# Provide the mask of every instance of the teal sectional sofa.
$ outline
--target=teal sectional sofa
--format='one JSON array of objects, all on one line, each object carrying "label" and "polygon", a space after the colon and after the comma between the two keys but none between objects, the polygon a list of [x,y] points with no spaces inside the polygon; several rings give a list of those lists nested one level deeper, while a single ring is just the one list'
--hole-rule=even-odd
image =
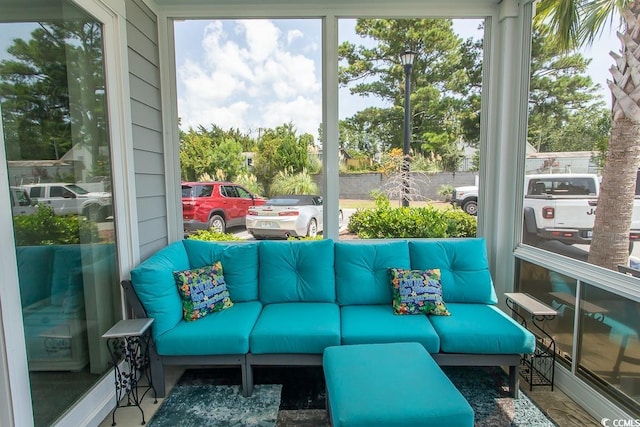
[{"label": "teal sectional sofa", "polygon": [[[511,393],[517,394],[520,354],[534,352],[535,342],[533,335],[496,307],[497,298],[488,268],[485,241],[480,238],[458,239],[360,240],[356,241],[216,242],[185,240],[172,243],[143,262],[131,272],[131,279],[122,282],[136,317],[152,317],[151,375],[159,397],[165,394],[164,367],[168,365],[199,366],[237,366],[241,368],[244,394],[250,395],[253,388],[253,367],[277,365],[283,366],[321,365],[324,348],[339,345],[403,342],[419,342],[441,365],[509,366]],[[440,269],[443,298],[452,316],[396,315],[392,309],[392,292],[388,268],[419,269]],[[220,262],[233,306],[193,321],[183,320],[182,304],[173,273]]]},{"label": "teal sectional sofa", "polygon": [[[115,246],[111,244],[70,244],[63,245],[19,246],[16,251],[27,356],[30,371],[79,371],[89,363],[90,335],[87,331],[87,317],[95,318],[95,314],[86,309],[86,299],[96,294],[94,291],[96,278],[112,278],[115,270]],[[89,296],[84,295],[87,288]],[[95,367],[101,370],[105,367]]]}]

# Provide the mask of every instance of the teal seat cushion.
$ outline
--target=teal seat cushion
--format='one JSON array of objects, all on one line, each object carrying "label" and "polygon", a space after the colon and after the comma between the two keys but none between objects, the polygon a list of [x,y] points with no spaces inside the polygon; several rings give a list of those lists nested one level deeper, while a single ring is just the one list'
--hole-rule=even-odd
[{"label": "teal seat cushion", "polygon": [[187,239],[183,241],[192,269],[212,265],[217,261],[221,261],[224,273],[224,277],[232,302],[254,301],[258,299],[258,243],[240,242],[233,242],[221,243]]},{"label": "teal seat cushion", "polygon": [[388,270],[390,268],[401,268],[406,269],[410,268],[409,249],[407,241],[378,242],[335,242],[335,268],[337,301],[341,305],[348,305],[359,304],[366,305],[387,304],[391,307],[393,295]]},{"label": "teal seat cushion", "polygon": [[176,326],[182,320],[182,301],[179,295],[173,272],[190,269],[189,260],[183,243],[179,241],[166,246],[143,262],[137,267],[131,271],[131,280],[136,293],[145,309],[148,316],[155,319],[151,329],[154,339]]},{"label": "teal seat cushion", "polygon": [[262,306],[258,301],[236,303],[232,307],[215,313],[211,313],[196,321],[189,322],[182,320],[172,329],[155,338],[158,354],[165,356],[218,355],[233,354],[246,354],[249,349],[249,337],[252,329],[260,313]]},{"label": "teal seat cushion", "polygon": [[394,314],[390,304],[382,305],[354,305],[341,307],[341,333],[343,345],[402,342],[417,342],[423,345],[426,350],[431,353],[439,353],[440,345],[440,339],[426,315],[400,316]]},{"label": "teal seat cushion", "polygon": [[291,302],[335,302],[335,286],[333,241],[328,240],[312,241],[261,242],[259,249],[259,300],[264,304]]},{"label": "teal seat cushion", "polygon": [[430,316],[429,320],[440,337],[440,351],[446,353],[485,354],[528,354],[533,353],[535,346],[535,339],[533,334],[524,328],[494,305],[457,303],[446,303],[452,316]]},{"label": "teal seat cushion", "polygon": [[413,240],[409,242],[411,265],[412,269],[426,270],[431,269],[440,269],[444,302],[496,304],[497,298],[489,270],[485,240],[481,238],[462,238],[460,239],[426,240]]},{"label": "teal seat cushion", "polygon": [[322,354],[324,348],[329,346],[340,345],[340,316],[339,307],[334,303],[285,303],[281,304],[271,304],[264,307],[250,336],[250,352],[256,354],[283,353]]},{"label": "teal seat cushion", "polygon": [[474,411],[466,400],[423,347],[417,343],[394,343],[344,346],[327,348],[323,355],[323,367],[326,383],[328,402],[333,426],[356,427],[398,427],[411,426],[470,427],[474,425]]}]

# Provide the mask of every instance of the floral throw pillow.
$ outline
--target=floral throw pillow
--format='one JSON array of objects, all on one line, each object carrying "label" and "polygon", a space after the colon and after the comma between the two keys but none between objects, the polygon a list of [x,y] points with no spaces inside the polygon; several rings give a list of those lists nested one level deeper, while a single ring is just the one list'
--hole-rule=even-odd
[{"label": "floral throw pillow", "polygon": [[193,321],[203,317],[210,313],[217,312],[230,307],[233,305],[225,281],[221,262],[218,261],[212,265],[191,270],[177,271],[173,273],[181,297],[183,302],[183,316],[186,321]]},{"label": "floral throw pillow", "polygon": [[395,314],[428,314],[449,316],[450,314],[443,301],[442,296],[442,286],[440,280],[440,269],[423,270],[413,270],[390,268],[389,270],[390,279],[393,290],[393,309]]}]

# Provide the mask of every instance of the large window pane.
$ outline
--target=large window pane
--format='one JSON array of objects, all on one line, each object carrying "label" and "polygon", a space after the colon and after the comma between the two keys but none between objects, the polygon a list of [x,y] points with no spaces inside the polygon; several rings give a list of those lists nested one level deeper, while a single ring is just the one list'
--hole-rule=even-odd
[{"label": "large window pane", "polygon": [[39,426],[50,425],[97,381],[109,368],[109,358],[101,336],[115,321],[118,315],[118,276],[116,266],[115,224],[111,190],[111,161],[106,108],[102,25],[66,1],[47,2],[46,10],[6,10],[13,22],[0,24],[0,105],[3,132],[0,136],[6,149],[9,180],[1,184],[9,186],[13,213],[21,301],[35,422]]},{"label": "large window pane", "polygon": [[519,265],[520,269],[518,287],[519,292],[527,293],[556,310],[559,314],[553,319],[544,321],[545,331],[551,335],[556,341],[557,360],[566,365],[570,366],[573,350],[573,338],[575,310],[575,294],[577,281],[568,277],[528,262],[521,261]]},{"label": "large window pane", "polygon": [[[472,236],[476,235],[478,150],[480,135],[480,95],[482,84],[482,20],[420,19],[361,19],[339,20],[339,80],[340,84],[339,101],[340,199],[345,215],[345,224],[349,225],[340,238],[447,237]],[[448,224],[460,224],[445,230],[437,226],[442,211],[452,211],[451,200],[456,186],[461,193],[458,206],[464,207],[468,214],[459,211]],[[403,55],[407,49],[415,54],[411,66],[403,65]],[[407,210],[397,210],[402,206],[409,206]]]},{"label": "large window pane", "polygon": [[[175,22],[178,106],[181,145],[180,150],[184,232],[190,234],[205,230],[230,233],[247,240],[269,238],[284,239],[288,237],[321,236],[323,231],[322,146],[321,21],[313,19],[277,20],[248,19],[244,20],[191,20]],[[260,206],[270,204],[268,211]]]},{"label": "large window pane", "polygon": [[621,147],[619,135],[625,132],[612,132],[611,95],[607,82],[611,77],[610,69],[615,63],[607,54],[621,44],[613,31],[603,32],[592,48],[563,53],[545,33],[541,24],[533,30],[526,157],[525,161],[522,242],[526,244],[616,270],[619,265],[639,264],[640,248],[634,248],[634,241],[640,238],[640,203],[635,166],[624,164],[629,159],[636,159]]},{"label": "large window pane", "polygon": [[580,313],[581,331],[579,339],[578,375],[606,393],[611,395],[630,409],[636,415],[640,414],[640,353],[640,303],[630,300],[588,284],[582,284],[582,303]]},{"label": "large window pane", "polygon": [[[640,311],[640,303],[589,284],[525,261],[519,261],[518,291],[527,293],[556,310],[558,314],[553,320],[544,320],[544,328],[556,341],[557,359],[571,371],[575,371],[578,377],[637,415],[640,401],[640,343],[639,339]],[[577,339],[577,346],[574,350],[573,344]],[[580,295],[580,300],[576,301],[576,295]]]}]

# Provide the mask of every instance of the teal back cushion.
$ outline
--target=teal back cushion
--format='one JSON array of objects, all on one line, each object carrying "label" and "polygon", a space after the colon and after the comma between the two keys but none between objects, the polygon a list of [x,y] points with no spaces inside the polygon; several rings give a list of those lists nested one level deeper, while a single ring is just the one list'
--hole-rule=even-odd
[{"label": "teal back cushion", "polygon": [[340,305],[369,304],[387,304],[391,307],[393,296],[388,270],[390,268],[410,269],[409,247],[406,241],[392,241],[390,242],[337,242],[335,246],[335,266],[337,300]]},{"label": "teal back cushion", "polygon": [[238,242],[221,243],[187,239],[183,242],[192,268],[198,268],[212,265],[217,261],[221,261],[225,280],[232,302],[241,302],[254,301],[258,299],[258,243]]},{"label": "teal back cushion", "polygon": [[158,336],[171,329],[182,319],[182,301],[179,295],[173,272],[190,269],[188,256],[182,241],[177,241],[165,247],[153,255],[131,271],[131,280],[136,293],[144,307],[148,316],[155,319],[152,328],[154,336]]},{"label": "teal back cushion", "polygon": [[466,303],[497,304],[497,298],[490,273],[488,267],[488,263],[485,240],[481,238],[461,238],[459,239],[429,240],[414,240],[409,242],[411,261],[411,268],[423,270],[440,268],[444,302]]},{"label": "teal back cushion", "polygon": [[[53,247],[53,256],[51,290],[51,305],[62,306],[70,287],[77,288],[77,281],[78,277],[82,282],[82,275],[78,276],[77,273],[82,268],[81,245],[57,245]],[[70,281],[70,276],[76,278]],[[80,287],[83,285],[80,283]]]},{"label": "teal back cushion", "polygon": [[260,301],[264,304],[292,302],[335,302],[334,253],[332,240],[319,240],[317,241],[305,241],[261,242],[259,249],[259,291]]},{"label": "teal back cushion", "polygon": [[21,300],[22,308],[49,297],[51,292],[51,280],[52,270],[53,246],[44,245],[42,246],[29,246],[17,247],[16,253],[17,257],[19,279]]}]

